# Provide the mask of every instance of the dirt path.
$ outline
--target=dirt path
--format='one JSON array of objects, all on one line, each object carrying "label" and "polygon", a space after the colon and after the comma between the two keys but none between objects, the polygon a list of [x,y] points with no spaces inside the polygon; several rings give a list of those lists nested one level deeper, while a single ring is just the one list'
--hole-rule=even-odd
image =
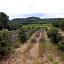
[{"label": "dirt path", "polygon": [[[20,46],[20,48],[17,49],[17,48],[15,54],[13,54],[13,56],[10,57],[7,63],[4,63],[4,64],[54,64],[54,62],[59,62],[59,64],[62,64],[60,63],[60,56],[58,55],[58,52],[56,46],[49,42],[49,39],[47,38],[46,31],[38,30],[37,32],[32,35],[32,37],[28,41],[27,43]],[[41,37],[44,37],[46,39],[46,41],[41,43],[41,46],[40,46],[39,40]],[[33,38],[36,38],[36,42],[31,42],[31,41]],[[35,37],[36,34],[38,35],[37,33],[39,33],[40,36],[39,37],[38,36],[37,37]],[[40,48],[41,47],[41,48]]]},{"label": "dirt path", "polygon": [[[31,43],[31,39],[35,37],[35,35],[37,32],[33,34],[33,36],[28,41],[26,44],[20,46],[20,48],[16,49],[16,52],[8,60],[5,64],[34,64],[38,57],[38,52],[39,52],[39,39],[41,37],[41,34],[40,35],[38,38],[35,39],[38,41],[36,43]],[[41,33],[41,32],[40,33]]]},{"label": "dirt path", "polygon": [[46,32],[45,31],[46,43],[44,44],[45,48],[44,47],[45,51],[44,57],[45,63],[51,64],[55,64],[53,63],[56,62],[60,64],[62,64],[60,62],[61,56],[60,58],[59,52],[57,46],[51,43],[50,42],[47,36]]},{"label": "dirt path", "polygon": [[[40,58],[39,60],[40,60],[40,64],[54,64],[57,63],[57,64],[63,64],[61,63],[61,58],[59,54],[59,51],[57,47],[57,45],[54,45],[54,44],[50,43],[49,39],[47,38],[46,31],[44,32],[44,35],[46,39],[46,42],[45,43],[43,42],[41,43],[40,50],[41,50],[41,54],[40,55],[42,56]],[[56,62],[54,63],[54,62]],[[43,52],[44,51],[44,52]]]},{"label": "dirt path", "polygon": [[42,35],[42,31],[40,31],[39,35],[41,36],[37,37],[37,41],[29,51],[27,59],[25,64],[36,64],[38,62],[39,56],[39,43],[40,45],[39,40],[40,39]]}]

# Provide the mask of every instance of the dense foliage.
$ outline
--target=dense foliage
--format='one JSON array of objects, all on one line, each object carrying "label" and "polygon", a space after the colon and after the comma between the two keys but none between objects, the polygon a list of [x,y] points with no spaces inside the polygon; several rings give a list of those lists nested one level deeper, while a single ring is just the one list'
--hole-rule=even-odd
[{"label": "dense foliage", "polygon": [[50,38],[52,42],[56,44],[60,41],[61,37],[59,33],[58,34],[58,29],[54,29],[56,28],[48,30],[47,34],[49,38]]},{"label": "dense foliage", "polygon": [[7,16],[8,15],[3,12],[0,12],[0,29],[7,28],[9,19],[9,17]]},{"label": "dense foliage", "polygon": [[26,42],[27,40],[26,33],[25,35],[25,31],[22,27],[19,31],[19,38],[22,43]]},{"label": "dense foliage", "polygon": [[2,56],[7,54],[7,55],[11,52],[13,48],[13,44],[10,38],[10,33],[6,30],[2,30],[4,31],[0,31],[0,55],[2,55]]},{"label": "dense foliage", "polygon": [[64,31],[64,22],[60,22],[56,21],[58,22],[54,22],[52,25],[61,29]]},{"label": "dense foliage", "polygon": [[63,36],[60,42],[59,40],[58,47],[58,48],[64,52],[64,38]]},{"label": "dense foliage", "polygon": [[52,29],[48,30],[47,34],[50,39],[52,43],[56,44],[60,50],[64,52],[64,36],[61,36],[61,35],[56,28],[54,29]]}]

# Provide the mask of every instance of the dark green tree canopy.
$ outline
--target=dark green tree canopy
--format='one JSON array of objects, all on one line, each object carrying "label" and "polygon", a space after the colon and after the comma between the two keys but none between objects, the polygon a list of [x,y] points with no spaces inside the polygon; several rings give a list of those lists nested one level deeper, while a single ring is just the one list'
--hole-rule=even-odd
[{"label": "dark green tree canopy", "polygon": [[9,18],[9,16],[6,16],[8,15],[3,12],[0,12],[0,26],[3,26],[1,27],[6,28],[8,24]]},{"label": "dark green tree canopy", "polygon": [[50,39],[53,43],[58,44],[58,43],[61,39],[61,35],[58,30],[59,29],[53,28],[49,30],[48,30],[47,34]]}]

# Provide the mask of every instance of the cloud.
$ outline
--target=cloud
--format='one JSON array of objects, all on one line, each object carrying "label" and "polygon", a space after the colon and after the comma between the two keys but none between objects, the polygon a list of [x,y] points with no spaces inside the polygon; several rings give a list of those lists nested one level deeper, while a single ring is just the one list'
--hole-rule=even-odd
[{"label": "cloud", "polygon": [[[54,17],[64,17],[64,1],[62,0],[0,0],[0,11],[2,11],[6,13],[10,16],[10,20],[12,18],[19,17],[23,17],[26,16],[24,17],[35,15],[33,16],[38,16],[43,18]],[[40,13],[40,14],[39,15],[39,13]],[[46,15],[43,15],[44,14]]]}]

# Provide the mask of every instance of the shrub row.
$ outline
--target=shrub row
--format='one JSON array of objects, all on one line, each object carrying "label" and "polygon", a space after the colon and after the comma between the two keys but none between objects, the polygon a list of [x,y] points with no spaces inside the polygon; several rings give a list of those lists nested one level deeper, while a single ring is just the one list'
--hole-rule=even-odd
[{"label": "shrub row", "polygon": [[48,38],[49,37],[51,42],[59,46],[57,47],[62,51],[64,51],[64,37],[62,36],[61,35],[58,30],[59,29],[54,28],[47,31]]}]

